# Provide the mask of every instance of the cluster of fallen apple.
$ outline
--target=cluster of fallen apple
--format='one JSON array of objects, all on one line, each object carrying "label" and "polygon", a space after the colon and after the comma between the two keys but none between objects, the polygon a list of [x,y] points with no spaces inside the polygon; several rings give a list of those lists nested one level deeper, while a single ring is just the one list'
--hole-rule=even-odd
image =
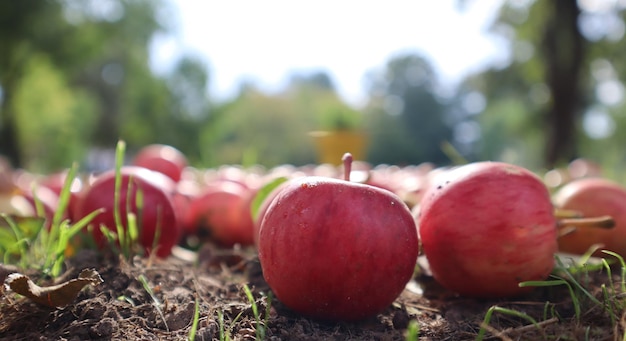
[{"label": "cluster of fallen apple", "polygon": [[[345,155],[343,168],[326,165],[303,167],[281,166],[268,171],[226,167],[210,170],[188,168],[184,154],[169,146],[151,145],[141,150],[129,165],[121,168],[118,184],[114,170],[76,181],[67,214],[69,219],[77,220],[99,209],[103,211],[92,221],[92,226],[109,228],[114,233],[116,225],[128,226],[127,216],[135,216],[141,244],[147,252],[166,258],[183,238],[216,243],[224,247],[239,245],[256,247],[265,279],[278,299],[294,311],[314,318],[334,320],[359,320],[382,311],[396,299],[413,276],[420,249],[427,259],[433,276],[444,288],[469,297],[511,297],[528,291],[531,287],[520,287],[519,282],[547,279],[553,269],[557,251],[582,254],[596,244],[626,257],[626,189],[621,185],[598,176],[573,178],[556,188],[549,188],[543,178],[520,166],[499,162],[477,162],[454,168],[435,168],[429,165],[409,167],[381,166],[372,168]],[[54,192],[59,192],[64,179],[63,174],[41,178],[34,194],[29,184],[34,178],[22,174],[28,181],[14,177],[14,186],[20,190],[4,197],[3,209],[25,214],[33,214],[35,196],[42,203],[47,215],[55,211]],[[610,217],[599,220],[615,227],[611,229],[581,227],[572,219],[559,220],[555,208],[583,217]],[[95,241],[103,249],[108,243],[100,228],[91,228]]]}]

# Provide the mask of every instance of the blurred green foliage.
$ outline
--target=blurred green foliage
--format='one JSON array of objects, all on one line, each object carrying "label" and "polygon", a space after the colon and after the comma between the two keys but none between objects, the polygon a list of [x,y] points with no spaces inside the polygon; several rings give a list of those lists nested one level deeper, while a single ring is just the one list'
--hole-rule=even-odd
[{"label": "blurred green foliage", "polygon": [[545,157],[559,122],[573,135],[570,145],[561,147],[560,163],[582,156],[618,167],[626,162],[620,147],[625,143],[626,135],[618,133],[626,127],[622,79],[626,74],[626,49],[614,31],[594,32],[583,23],[606,16],[624,27],[624,8],[616,5],[600,13],[581,8],[579,13],[585,49],[577,82],[580,96],[573,98],[574,121],[558,121],[551,107],[558,97],[549,81],[550,58],[546,57],[548,27],[561,19],[545,1],[505,1],[497,18],[492,25],[492,33],[501,37],[510,54],[506,61],[484,72],[469,77],[456,89],[445,91],[429,61],[417,53],[395,55],[383,65],[366,73],[368,100],[362,107],[349,106],[339,97],[329,74],[323,71],[293,74],[289,84],[281,93],[267,94],[251,84],[244,84],[236,97],[225,102],[214,102],[208,90],[212,74],[205,61],[196,56],[185,54],[167,74],[156,75],[149,66],[150,43],[156,34],[167,34],[174,23],[167,21],[170,3],[163,0],[109,0],[104,7],[95,0],[22,0],[0,2],[0,42],[4,50],[0,57],[0,154],[6,155],[17,166],[40,172],[49,172],[68,167],[75,160],[83,162],[85,167],[96,167],[90,158],[94,150],[113,149],[119,139],[126,140],[130,154],[149,143],[169,144],[184,151],[193,166],[214,167],[223,164],[261,164],[269,167],[285,163],[300,165],[316,162],[315,148],[309,132],[317,130],[351,129],[364,131],[369,138],[368,161],[374,164],[416,164],[430,161],[443,166],[451,162],[441,146],[449,142],[468,160],[503,160],[535,168],[553,165]]}]

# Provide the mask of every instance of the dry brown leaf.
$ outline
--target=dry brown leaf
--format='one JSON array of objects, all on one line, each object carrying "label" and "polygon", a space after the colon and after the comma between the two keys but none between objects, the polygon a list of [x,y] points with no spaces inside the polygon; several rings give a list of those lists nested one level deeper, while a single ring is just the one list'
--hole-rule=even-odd
[{"label": "dry brown leaf", "polygon": [[5,281],[5,286],[9,288],[16,293],[24,296],[36,303],[50,307],[57,308],[63,307],[73,302],[81,290],[88,284],[97,285],[104,282],[98,272],[93,269],[85,269],[79,275],[77,279],[73,279],[57,285],[45,287],[41,287],[35,284],[28,276],[18,273],[10,274]]}]

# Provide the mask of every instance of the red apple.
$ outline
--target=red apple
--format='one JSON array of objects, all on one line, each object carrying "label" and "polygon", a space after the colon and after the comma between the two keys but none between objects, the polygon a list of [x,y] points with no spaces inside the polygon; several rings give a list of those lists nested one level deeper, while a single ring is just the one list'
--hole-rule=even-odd
[{"label": "red apple", "polygon": [[254,241],[254,230],[250,207],[250,203],[252,194],[249,188],[242,183],[228,180],[216,180],[196,197],[192,198],[186,213],[185,226],[187,233],[198,236],[201,240],[210,239],[223,246],[231,246],[235,244],[252,245]]},{"label": "red apple", "polygon": [[[353,321],[373,316],[388,307],[402,291],[412,276],[418,255],[418,240],[416,226],[408,208],[395,194],[377,187],[347,181],[351,172],[347,166],[345,180],[315,176],[308,176],[293,180],[277,194],[264,215],[259,234],[259,257],[265,279],[278,299],[289,308],[304,315],[319,319]],[[352,161],[348,155],[346,162]]]},{"label": "red apple", "polygon": [[[181,231],[180,224],[175,211],[171,196],[175,188],[173,181],[164,175],[141,167],[126,166],[121,168],[121,186],[119,208],[122,225],[126,230],[128,224],[127,217],[129,212],[127,208],[137,216],[140,243],[148,253],[152,251],[153,244],[157,246],[156,255],[160,257],[167,257],[171,252],[172,247],[178,243]],[[114,212],[115,179],[116,175],[115,171],[111,170],[96,177],[95,180],[82,196],[77,208],[77,216],[81,218],[98,209],[104,209],[105,211],[96,216],[91,222],[94,238],[100,247],[106,246],[106,240],[99,227],[104,226],[110,230],[116,232]],[[139,192],[142,196],[143,206],[139,206],[137,198]]]},{"label": "red apple", "polygon": [[530,287],[520,288],[518,284],[525,281],[546,279],[552,271],[557,244],[556,220],[549,192],[539,177],[522,167],[498,162],[476,162],[442,173],[426,192],[419,206],[418,223],[422,246],[434,278],[443,286],[450,290],[466,296],[491,298],[513,296],[529,291]]},{"label": "red apple", "polygon": [[178,217],[180,221],[180,225],[184,233],[187,233],[186,220],[190,204],[192,200],[199,196],[201,192],[201,188],[200,184],[193,180],[187,179],[181,179],[176,185],[176,189],[172,196],[172,200]]},{"label": "red apple", "polygon": [[184,154],[180,151],[172,146],[160,144],[153,144],[141,148],[135,157],[132,163],[133,165],[142,167],[162,173],[166,175],[176,182],[180,180],[184,169],[187,165],[187,160]]},{"label": "red apple", "polygon": [[[615,224],[612,229],[592,228],[586,227],[578,228],[572,232],[559,238],[558,243],[560,251],[583,255],[593,244],[602,244],[604,249],[612,251],[626,257],[626,187],[610,180],[601,178],[580,178],[569,183],[559,189],[553,197],[554,203],[559,208],[581,212],[586,217],[611,216]],[[599,253],[595,255],[603,255]]]}]

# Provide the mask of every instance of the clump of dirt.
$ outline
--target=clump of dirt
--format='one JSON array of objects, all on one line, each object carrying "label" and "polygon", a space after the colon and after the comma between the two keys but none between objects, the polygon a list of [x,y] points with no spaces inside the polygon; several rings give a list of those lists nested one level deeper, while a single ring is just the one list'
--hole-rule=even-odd
[{"label": "clump of dirt", "polygon": [[[36,304],[14,293],[6,292],[0,303],[0,340],[187,340],[191,334],[197,303],[198,313],[195,340],[405,340],[409,327],[419,327],[419,340],[474,340],[483,326],[486,338],[510,340],[572,339],[614,340],[621,337],[626,321],[622,311],[615,306],[612,317],[606,308],[579,292],[577,296],[582,302],[573,302],[567,285],[539,288],[529,294],[514,300],[476,300],[459,297],[443,289],[427,274],[418,274],[391,306],[375,317],[356,323],[335,323],[312,320],[294,313],[274,298],[265,282],[254,250],[224,250],[209,246],[193,261],[173,257],[163,260],[137,257],[129,261],[87,250],[82,251],[68,261],[66,272],[54,282],[35,273],[25,272],[38,284],[44,286],[76,277],[83,269],[92,268],[98,271],[104,282],[96,286],[87,286],[78,295],[74,303],[62,308],[50,308]],[[605,272],[587,273],[584,282],[589,293],[599,301],[612,286],[602,288],[602,284],[619,283],[620,279],[615,275],[610,281]],[[499,312],[494,313],[488,325],[481,325],[488,310],[493,306],[525,314],[538,322],[534,325],[528,318]],[[253,302],[246,295],[244,285],[248,286],[253,296]],[[576,306],[582,308],[577,317]]]}]

